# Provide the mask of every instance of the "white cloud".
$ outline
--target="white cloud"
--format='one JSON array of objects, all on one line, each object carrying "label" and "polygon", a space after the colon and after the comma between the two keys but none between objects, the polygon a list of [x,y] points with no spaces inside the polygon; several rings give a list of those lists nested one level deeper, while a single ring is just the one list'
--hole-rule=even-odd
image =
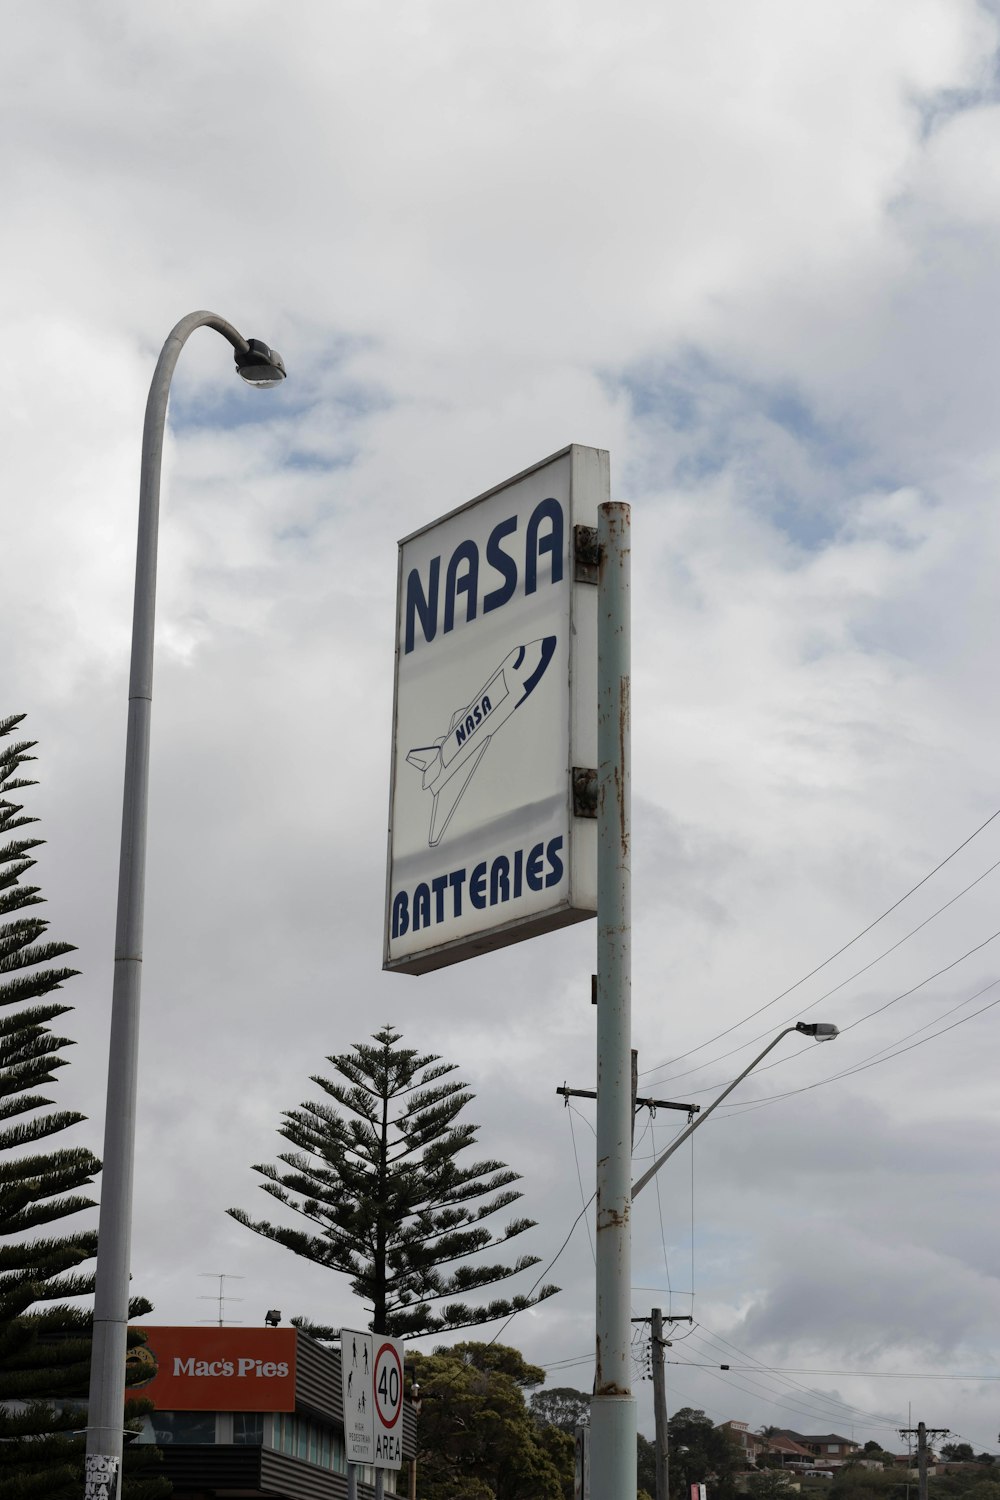
[{"label": "white cloud", "polygon": [[[794,3],[479,6],[424,0],[398,12],[346,3],[289,10],[223,3],[148,11],[107,1],[18,11],[3,59],[4,450],[8,522],[0,564],[5,713],[26,709],[40,748],[41,877],[55,934],[79,943],[73,1063],[60,1080],[61,1102],[87,1109],[100,1145],[142,403],[160,343],[180,315],[206,304],[284,352],[290,381],[279,393],[243,393],[215,334],[193,336],[176,370],[161,533],[134,1279],[166,1322],[198,1319],[201,1271],[238,1272],[246,1322],[273,1304],[336,1322],[352,1307],[345,1287],[241,1232],[221,1210],[254,1202],[252,1163],[275,1155],[279,1113],[308,1095],[308,1075],[386,1019],[458,1064],[476,1092],[483,1146],[522,1170],[534,1250],[551,1257],[581,1204],[559,1084],[593,1082],[592,931],[583,927],[420,981],[379,972],[396,538],[571,440],[610,447],[615,496],[633,501],[635,538],[635,1036],[650,1085],[707,1101],[763,1033],[870,961],[1000,857],[993,825],[877,930],[752,1023],[743,1019],[855,936],[996,809],[997,349],[994,16],[970,0]],[[989,1061],[995,1011],[891,1062],[763,1109],[725,1112],[698,1137],[694,1232],[695,1316],[760,1359],[847,1371],[869,1356],[887,1368],[994,1371],[971,1308],[994,1307],[995,1099]],[[746,1083],[744,1103],[850,1068],[968,996],[996,973],[990,949],[840,1039]],[[990,879],[822,1005],[841,1024],[877,1008],[994,931]],[[545,1364],[589,1347],[593,1270],[582,1224],[554,1273],[567,1291],[508,1335]],[[955,1386],[958,1414],[917,1381],[882,1387],[831,1375],[822,1389],[875,1413],[886,1404],[989,1434],[987,1395]],[[671,1402],[772,1422],[774,1391],[720,1385],[721,1372],[671,1369]],[[685,1155],[661,1181],[675,1311],[691,1307],[690,1185]],[[651,1198],[637,1215],[635,1312],[666,1286],[659,1213]],[[589,1134],[573,1116],[586,1184]]]}]

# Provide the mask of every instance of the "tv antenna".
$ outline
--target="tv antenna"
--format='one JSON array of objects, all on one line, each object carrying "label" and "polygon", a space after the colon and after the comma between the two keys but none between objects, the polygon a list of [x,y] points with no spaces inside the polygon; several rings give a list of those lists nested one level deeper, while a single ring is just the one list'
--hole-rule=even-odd
[{"label": "tv antenna", "polygon": [[242,1298],[229,1296],[225,1293],[225,1281],[232,1279],[246,1279],[233,1273],[198,1273],[203,1277],[210,1277],[218,1280],[218,1292],[214,1294],[203,1294],[199,1296],[199,1300],[211,1300],[217,1302],[218,1312],[217,1318],[210,1318],[200,1319],[201,1323],[216,1323],[220,1327],[224,1326],[226,1322],[233,1323],[241,1323],[242,1319],[225,1319],[224,1310],[226,1302],[243,1300]]}]

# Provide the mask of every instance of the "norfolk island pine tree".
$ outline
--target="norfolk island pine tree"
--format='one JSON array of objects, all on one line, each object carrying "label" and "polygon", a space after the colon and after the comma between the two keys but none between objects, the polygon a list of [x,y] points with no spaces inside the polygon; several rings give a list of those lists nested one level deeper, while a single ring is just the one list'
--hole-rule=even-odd
[{"label": "norfolk island pine tree", "polygon": [[[45,939],[48,923],[29,910],[43,901],[38,887],[20,883],[36,862],[29,856],[43,841],[22,831],[37,821],[9,796],[35,783],[18,772],[32,757],[33,741],[5,743],[25,715],[0,719],[0,1494],[8,1500],[77,1500],[83,1491],[85,1412],[71,1403],[85,1399],[89,1381],[92,1311],[62,1300],[88,1296],[93,1290],[93,1272],[81,1269],[96,1255],[97,1231],[75,1228],[56,1235],[47,1227],[93,1207],[93,1200],[82,1193],[100,1171],[100,1161],[84,1146],[67,1146],[41,1151],[34,1149],[43,1141],[84,1121],[76,1111],[52,1109],[52,1101],[38,1093],[67,1062],[58,1053],[72,1041],[52,1034],[49,1025],[72,1008],[52,997],[78,972],[56,962],[74,950],[71,944]],[[172,1492],[169,1482],[147,1470],[158,1454],[145,1446],[126,1455],[124,1500],[158,1500]],[[133,1299],[129,1314],[138,1317],[152,1310],[144,1299]],[[137,1402],[129,1407],[130,1420],[149,1407]],[[141,1341],[143,1335],[130,1331],[130,1343]]]},{"label": "norfolk island pine tree", "polygon": [[[295,1149],[278,1155],[281,1166],[255,1164],[265,1191],[285,1207],[305,1217],[315,1229],[305,1230],[254,1219],[240,1209],[227,1210],[237,1221],[306,1258],[347,1275],[354,1293],[373,1309],[371,1329],[403,1339],[480,1325],[535,1305],[558,1290],[556,1286],[474,1305],[454,1299],[493,1285],[537,1264],[540,1257],[522,1254],[510,1262],[470,1263],[470,1259],[506,1243],[535,1225],[533,1220],[515,1217],[497,1234],[484,1221],[518,1200],[518,1174],[494,1159],[465,1164],[457,1158],[475,1144],[478,1126],[457,1119],[474,1097],[454,1075],[457,1066],[402,1046],[400,1032],[386,1025],[367,1042],[328,1058],[340,1078],[312,1077],[327,1098],[285,1113],[279,1132]],[[293,1321],[319,1338],[330,1337],[333,1332],[299,1317]]]}]

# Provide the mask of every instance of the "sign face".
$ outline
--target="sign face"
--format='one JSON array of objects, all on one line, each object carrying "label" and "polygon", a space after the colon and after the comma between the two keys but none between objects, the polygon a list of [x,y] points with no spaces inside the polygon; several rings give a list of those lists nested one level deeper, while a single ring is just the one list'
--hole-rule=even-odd
[{"label": "sign face", "polygon": [[374,1343],[372,1333],[343,1328],[341,1334],[342,1386],[346,1460],[350,1463],[372,1465],[375,1457],[375,1421],[373,1387]]},{"label": "sign face", "polygon": [[149,1342],[128,1351],[126,1363],[126,1394],[140,1393],[162,1411],[292,1412],[295,1408],[296,1333],[295,1329],[204,1327],[141,1327]]},{"label": "sign face", "polygon": [[385,1336],[347,1329],[341,1329],[342,1386],[346,1458],[349,1463],[371,1465],[382,1468],[400,1469],[402,1460],[403,1343]]},{"label": "sign face", "polygon": [[384,967],[410,973],[426,972],[596,914],[596,821],[573,816],[572,769],[597,767],[596,648],[597,592],[594,581],[576,581],[574,526],[596,527],[598,506],[609,498],[608,453],[573,445],[400,542],[385,952]]},{"label": "sign face", "polygon": [[377,1336],[373,1371],[373,1400],[375,1416],[375,1466],[399,1470],[402,1463],[402,1419],[404,1378],[403,1363],[403,1346],[401,1342],[384,1336]]}]

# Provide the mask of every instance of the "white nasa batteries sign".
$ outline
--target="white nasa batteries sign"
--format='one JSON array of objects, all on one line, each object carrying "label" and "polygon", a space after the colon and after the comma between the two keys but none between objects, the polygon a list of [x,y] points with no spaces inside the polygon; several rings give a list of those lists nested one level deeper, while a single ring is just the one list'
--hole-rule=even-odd
[{"label": "white nasa batteries sign", "polygon": [[596,908],[596,822],[573,815],[572,768],[596,768],[596,589],[593,582],[576,582],[574,526],[596,527],[598,506],[609,499],[608,453],[574,444],[400,542],[385,968],[422,973],[594,915]]},{"label": "white nasa batteries sign", "polygon": [[348,1462],[398,1470],[402,1465],[403,1344],[395,1339],[362,1331],[343,1329],[341,1333],[342,1387],[346,1458]]}]

